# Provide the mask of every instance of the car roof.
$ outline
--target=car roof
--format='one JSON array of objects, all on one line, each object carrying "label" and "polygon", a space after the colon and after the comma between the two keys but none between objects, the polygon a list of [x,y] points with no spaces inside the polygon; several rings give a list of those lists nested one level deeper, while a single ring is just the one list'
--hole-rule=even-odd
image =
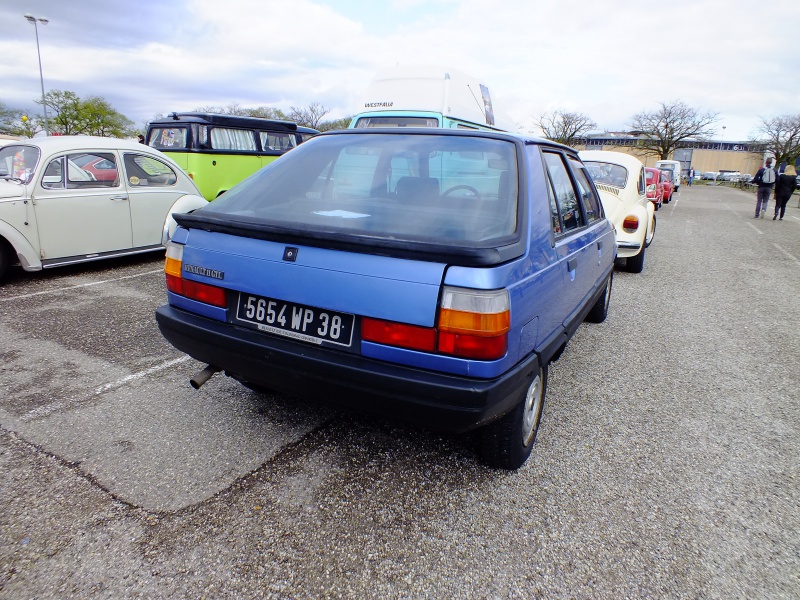
[{"label": "car roof", "polygon": [[154,154],[160,154],[148,146],[134,140],[96,136],[48,136],[21,140],[17,142],[12,142],[13,145],[26,145],[40,148],[43,152],[50,153],[63,151],[89,149],[121,149],[134,150]]},{"label": "car roof", "polygon": [[604,162],[619,165],[631,169],[644,166],[641,160],[633,156],[619,152],[609,151],[580,151],[579,154],[583,161],[589,161]]},{"label": "car roof", "polygon": [[430,127],[390,127],[382,128],[377,127],[373,128],[362,128],[335,130],[323,132],[318,137],[326,137],[332,135],[368,135],[387,134],[400,135],[404,134],[454,136],[469,137],[484,137],[497,139],[518,140],[528,144],[546,145],[566,150],[573,154],[577,154],[574,148],[547,139],[514,132],[506,131],[479,129],[453,129]]}]

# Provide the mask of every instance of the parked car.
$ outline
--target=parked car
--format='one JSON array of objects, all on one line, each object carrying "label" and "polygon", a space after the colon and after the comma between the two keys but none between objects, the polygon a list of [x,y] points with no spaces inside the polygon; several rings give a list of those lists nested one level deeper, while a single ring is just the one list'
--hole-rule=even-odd
[{"label": "parked car", "polygon": [[704,172],[702,175],[702,180],[712,180],[716,181],[717,178],[719,174],[718,172]]},{"label": "parked car", "polygon": [[93,154],[88,154],[81,156],[76,156],[72,161],[84,170],[92,174],[95,181],[115,181],[118,176],[118,170],[115,163],[107,158],[99,157]]},{"label": "parked car", "polygon": [[[0,147],[0,281],[12,264],[18,261],[24,270],[29,271],[144,252],[162,250],[176,225],[171,215],[192,210],[207,204],[190,178],[173,162],[160,152],[135,142],[111,138],[83,136],[60,136],[29,139]],[[91,170],[101,171],[101,162],[103,175],[97,176]]]},{"label": "parked car", "polygon": [[615,254],[614,234],[586,169],[573,149],[550,142],[501,132],[442,129],[363,129],[326,132],[309,140],[197,212],[177,216],[180,226],[168,246],[165,269],[169,303],[156,311],[157,324],[169,343],[209,366],[192,380],[196,388],[219,369],[249,387],[314,397],[450,431],[478,430],[481,457],[492,466],[514,470],[523,464],[531,452],[542,411],[549,364],[558,357],[582,321],[604,321],[610,302]]},{"label": "parked car", "polygon": [[619,152],[607,151],[583,151],[578,154],[586,165],[598,189],[605,213],[610,221],[614,224],[616,232],[618,262],[634,273],[640,273],[643,269],[646,248],[650,246],[655,235],[656,221],[654,204],[646,198],[646,182],[645,167],[639,159]]},{"label": "parked car", "polygon": [[661,172],[663,188],[664,188],[664,203],[668,204],[672,199],[675,190],[674,183],[672,177],[673,172],[668,169],[662,169]]},{"label": "parked car", "polygon": [[738,182],[741,176],[740,172],[736,171],[721,171],[718,178],[719,181]]},{"label": "parked car", "polygon": [[664,185],[661,176],[661,170],[653,168],[645,168],[646,178],[646,193],[647,197],[654,205],[655,210],[658,211],[662,205],[664,200]]}]

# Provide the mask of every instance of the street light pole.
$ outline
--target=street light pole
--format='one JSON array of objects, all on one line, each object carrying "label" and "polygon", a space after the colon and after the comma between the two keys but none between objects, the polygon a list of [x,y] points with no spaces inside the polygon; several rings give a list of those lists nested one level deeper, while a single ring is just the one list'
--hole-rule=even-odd
[{"label": "street light pole", "polygon": [[25,14],[24,16],[28,21],[34,25],[36,38],[38,60],[39,64],[40,78],[41,89],[43,110],[44,110],[44,123],[46,135],[49,136],[49,128],[43,81],[43,75],[39,42],[37,21],[46,24],[50,21],[46,18],[36,17],[30,14]]},{"label": "street light pole", "polygon": [[717,183],[717,179],[719,178],[720,172],[719,174],[720,162],[722,153],[722,149],[724,137],[726,126],[722,125],[722,136],[720,142],[720,147],[718,157],[717,173],[715,179],[715,183]]}]

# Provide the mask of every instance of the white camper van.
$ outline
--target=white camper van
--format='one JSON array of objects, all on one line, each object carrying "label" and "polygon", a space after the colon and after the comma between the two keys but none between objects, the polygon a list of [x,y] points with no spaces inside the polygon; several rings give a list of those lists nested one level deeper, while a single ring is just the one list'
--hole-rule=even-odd
[{"label": "white camper van", "polygon": [[681,181],[682,167],[680,161],[674,160],[659,160],[655,162],[655,168],[660,169],[667,169],[671,171],[674,184],[674,190],[677,191],[680,185]]},{"label": "white camper van", "polygon": [[380,73],[367,88],[359,108],[362,112],[354,115],[349,128],[382,127],[430,127],[505,130],[512,130],[510,121],[495,112],[488,87],[476,79],[457,70],[445,67],[396,67]]}]

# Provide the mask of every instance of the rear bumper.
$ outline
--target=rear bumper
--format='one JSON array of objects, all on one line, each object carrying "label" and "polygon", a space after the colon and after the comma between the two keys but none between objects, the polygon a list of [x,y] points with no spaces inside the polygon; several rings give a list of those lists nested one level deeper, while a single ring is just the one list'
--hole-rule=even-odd
[{"label": "rear bumper", "polygon": [[507,413],[519,402],[538,368],[538,356],[532,355],[498,378],[484,380],[439,373],[369,359],[359,355],[321,348],[211,320],[165,305],[156,310],[156,320],[163,335],[173,346],[200,361],[218,367],[232,377],[291,395],[315,398],[358,410],[452,432],[464,432],[483,425]]}]

